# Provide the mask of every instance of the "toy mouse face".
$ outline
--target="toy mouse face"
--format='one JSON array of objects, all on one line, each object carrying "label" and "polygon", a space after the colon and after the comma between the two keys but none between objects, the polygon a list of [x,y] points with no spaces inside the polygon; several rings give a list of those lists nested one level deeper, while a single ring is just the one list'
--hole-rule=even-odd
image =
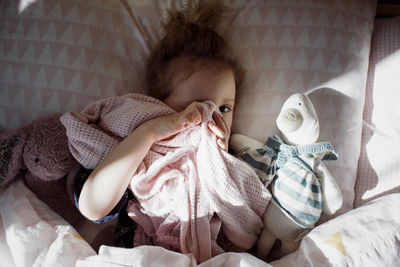
[{"label": "toy mouse face", "polygon": [[313,143],[317,141],[319,134],[319,123],[317,115],[313,105],[309,98],[306,95],[298,93],[289,97],[284,103],[276,121],[278,128],[282,134],[282,138],[286,143],[294,145],[301,145]]}]

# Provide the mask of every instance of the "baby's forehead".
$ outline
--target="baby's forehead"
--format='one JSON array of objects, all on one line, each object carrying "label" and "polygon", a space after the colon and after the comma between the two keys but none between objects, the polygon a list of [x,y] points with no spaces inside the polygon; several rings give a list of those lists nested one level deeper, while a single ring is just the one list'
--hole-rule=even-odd
[{"label": "baby's forehead", "polygon": [[181,73],[177,72],[171,85],[171,94],[165,99],[166,103],[176,110],[182,110],[194,101],[199,102],[210,100],[214,102],[217,106],[226,105],[233,107],[235,101],[236,87],[233,70],[225,68],[209,68],[203,67],[201,68],[197,68],[188,74],[183,71]]},{"label": "baby's forehead", "polygon": [[171,89],[173,89],[177,86],[182,82],[194,76],[198,76],[196,78],[207,78],[207,76],[213,76],[213,74],[218,74],[222,72],[230,71],[234,75],[234,70],[228,65],[218,61],[209,59],[183,56],[178,58],[171,61],[168,70],[169,74],[169,78]]}]

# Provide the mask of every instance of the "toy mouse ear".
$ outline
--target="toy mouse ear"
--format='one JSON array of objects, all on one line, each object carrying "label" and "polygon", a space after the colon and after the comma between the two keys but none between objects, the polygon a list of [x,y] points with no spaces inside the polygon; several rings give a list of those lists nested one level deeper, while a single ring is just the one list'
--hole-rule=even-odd
[{"label": "toy mouse ear", "polygon": [[0,188],[7,186],[17,175],[23,166],[23,161],[22,157],[24,145],[26,140],[26,133],[21,130],[11,130],[9,131],[5,131],[0,133]]}]

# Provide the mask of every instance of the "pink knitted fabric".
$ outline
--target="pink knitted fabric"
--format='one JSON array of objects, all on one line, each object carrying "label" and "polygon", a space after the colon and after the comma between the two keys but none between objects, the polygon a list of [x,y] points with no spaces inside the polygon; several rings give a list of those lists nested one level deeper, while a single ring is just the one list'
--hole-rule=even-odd
[{"label": "pink knitted fabric", "polygon": [[[200,263],[224,251],[217,243],[217,238],[221,231],[229,241],[242,250],[249,249],[254,245],[263,225],[261,217],[270,199],[270,194],[263,186],[254,172],[243,162],[217,147],[215,135],[208,130],[207,122],[212,120],[212,114],[219,111],[212,101],[201,102],[203,113],[202,123],[177,135],[172,139],[155,143],[140,165],[131,182],[130,187],[138,201],[131,201],[128,207],[128,213],[139,226],[135,234],[135,245],[153,244],[187,253],[192,253]],[[80,113],[68,112],[60,118],[66,129],[72,154],[85,168],[94,168],[114,146],[142,123],[153,118],[174,113],[169,107],[154,98],[137,94],[130,94],[125,96],[111,97],[94,103]]]}]

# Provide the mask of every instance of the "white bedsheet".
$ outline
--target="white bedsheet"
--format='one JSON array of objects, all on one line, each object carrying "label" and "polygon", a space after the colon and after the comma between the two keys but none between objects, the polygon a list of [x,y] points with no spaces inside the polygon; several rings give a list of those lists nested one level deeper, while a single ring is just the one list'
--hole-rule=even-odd
[{"label": "white bedsheet", "polygon": [[272,266],[247,253],[225,253],[214,257],[198,265],[197,264],[196,260],[192,254],[183,254],[167,250],[161,247],[155,246],[142,246],[131,249],[118,248],[107,246],[101,246],[97,256],[93,256],[77,262],[76,267],[109,267],[132,266],[161,267],[165,266],[184,267],[195,267],[193,266],[208,267],[224,266],[231,267],[239,267]]},{"label": "white bedsheet", "polygon": [[[198,265],[204,267],[227,266],[231,267],[238,266],[244,267],[265,266],[280,266],[284,267],[313,266],[399,266],[400,258],[400,194],[392,194],[376,200],[355,210],[351,211],[317,227],[308,235],[304,238],[299,250],[277,261],[272,262],[271,265],[261,261],[247,253],[224,253]],[[79,260],[77,264],[78,267],[107,266],[177,266],[188,267],[196,266],[196,262],[193,256],[176,253],[157,247],[140,247],[132,249],[125,249],[102,246],[98,255]]]},{"label": "white bedsheet", "polygon": [[[182,254],[166,250],[160,247],[144,246],[128,249],[106,246],[101,247],[98,254],[77,234],[76,230],[35,197],[33,193],[26,188],[22,182],[18,181],[0,194],[0,259],[0,266],[76,266],[80,267],[97,266],[175,266],[189,267],[197,266],[195,258],[189,254]],[[400,194],[392,194],[380,198],[340,216],[317,227],[303,239],[299,250],[279,260],[268,264],[246,253],[227,253],[214,257],[198,266],[205,267],[226,266],[232,267],[237,266],[245,267],[262,266],[319,266],[397,266],[400,261]]]},{"label": "white bedsheet", "polygon": [[1,217],[0,224],[0,266],[11,267],[18,266],[75,266],[76,261],[80,258],[85,258],[96,253],[85,240],[82,239],[76,230],[57,214],[50,209],[47,205],[42,202],[25,186],[20,179],[8,187],[4,192],[0,192],[0,213]]},{"label": "white bedsheet", "polygon": [[275,262],[270,263],[274,266],[284,267],[305,266],[366,266],[370,267],[375,266],[400,266],[400,194],[396,193],[382,197],[344,214],[317,227],[303,239],[299,250]]}]

